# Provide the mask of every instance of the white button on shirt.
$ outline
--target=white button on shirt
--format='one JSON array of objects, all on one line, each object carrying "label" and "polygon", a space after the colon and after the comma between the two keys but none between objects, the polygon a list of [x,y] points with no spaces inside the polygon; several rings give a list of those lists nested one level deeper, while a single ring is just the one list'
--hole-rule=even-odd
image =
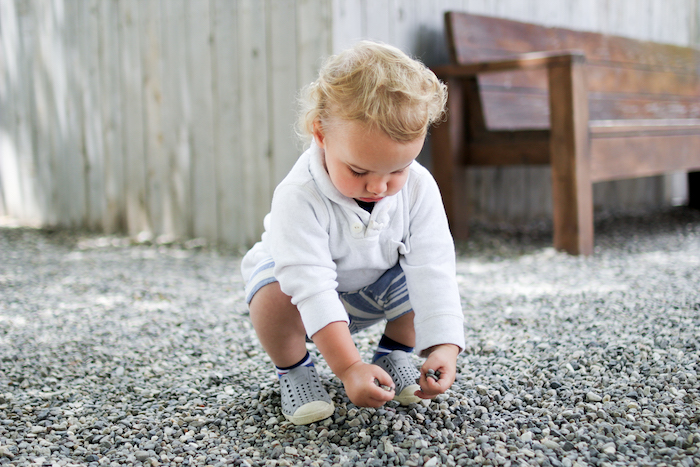
[{"label": "white button on shirt", "polygon": [[370,220],[370,225],[369,227],[374,230],[381,230],[386,226],[382,223],[379,223],[373,220],[371,222]]}]

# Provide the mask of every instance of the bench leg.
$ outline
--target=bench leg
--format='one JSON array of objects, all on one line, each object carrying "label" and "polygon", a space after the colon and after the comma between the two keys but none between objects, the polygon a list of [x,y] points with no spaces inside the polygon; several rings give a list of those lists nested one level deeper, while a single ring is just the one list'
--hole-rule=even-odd
[{"label": "bench leg", "polygon": [[590,178],[590,163],[588,121],[588,98],[585,82],[584,63],[574,57],[570,63],[551,67],[548,72],[551,127],[550,150],[551,157],[554,235],[554,248],[576,255],[590,255],[593,251],[593,213],[592,184]]},{"label": "bench leg", "polygon": [[688,172],[688,206],[695,209],[700,209],[700,172]]},{"label": "bench leg", "polygon": [[460,80],[448,80],[448,98],[447,105],[448,111],[447,120],[438,124],[432,131],[432,156],[433,174],[439,186],[453,237],[457,239],[466,239],[468,235],[468,215],[466,199],[466,178],[465,167],[462,163],[463,156],[465,149],[465,137],[464,98]]}]

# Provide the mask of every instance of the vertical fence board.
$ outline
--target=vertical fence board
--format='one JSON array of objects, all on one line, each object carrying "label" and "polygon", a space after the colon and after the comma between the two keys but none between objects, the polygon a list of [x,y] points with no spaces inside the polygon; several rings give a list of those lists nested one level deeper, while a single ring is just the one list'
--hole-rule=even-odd
[{"label": "vertical fence board", "polygon": [[151,230],[147,209],[146,190],[146,178],[144,112],[143,70],[141,54],[142,16],[139,10],[139,0],[121,0],[119,6],[121,57],[120,68],[123,113],[126,117],[123,127],[123,133],[126,185],[126,210],[127,232],[132,235]]},{"label": "vertical fence board", "polygon": [[418,31],[418,25],[417,10],[418,6],[416,2],[397,1],[394,4],[392,32],[392,44],[409,54],[413,54]]},{"label": "vertical fence board", "polygon": [[363,20],[363,36],[370,39],[388,43],[392,43],[392,27],[393,23],[391,20],[391,0],[363,0],[362,8]]},{"label": "vertical fence board", "polygon": [[99,41],[98,0],[87,0],[79,10],[78,18],[80,30],[78,36],[80,53],[82,57],[83,68],[81,72],[81,104],[84,147],[84,156],[86,160],[87,196],[87,224],[90,229],[97,230],[104,230],[105,202],[105,162],[102,119],[100,108],[101,104],[100,100],[101,90],[99,75]]},{"label": "vertical fence board", "polygon": [[296,21],[297,37],[298,83],[302,87],[314,81],[317,77],[319,68],[323,59],[332,53],[332,4],[325,0],[297,0],[297,8]]},{"label": "vertical fence board", "polygon": [[242,228],[247,219],[244,211],[249,209],[244,196],[241,146],[243,137],[239,117],[241,89],[239,79],[239,50],[237,26],[237,18],[238,0],[215,0],[213,4],[212,27],[214,36],[213,69],[214,112],[219,117],[214,120],[214,137],[217,166],[218,214],[219,237],[222,242],[231,245],[241,245],[253,239],[245,236],[249,229]]},{"label": "vertical fence board", "polygon": [[34,141],[32,135],[32,109],[33,105],[32,90],[34,83],[34,74],[31,61],[31,53],[36,37],[36,27],[28,2],[22,2],[17,9],[18,48],[19,52],[17,66],[20,77],[17,84],[17,91],[15,101],[16,106],[15,119],[15,133],[17,152],[16,174],[17,180],[17,199],[18,216],[20,221],[34,225],[41,222],[41,215],[38,208],[38,200],[36,194],[37,185],[34,155]]},{"label": "vertical fence board", "polygon": [[82,111],[80,102],[82,97],[81,78],[84,66],[79,46],[77,12],[83,3],[78,0],[67,0],[63,3],[65,8],[63,22],[64,26],[62,36],[66,55],[65,62],[65,99],[60,103],[65,110],[62,116],[65,126],[62,130],[62,139],[63,153],[59,156],[62,160],[61,172],[64,176],[60,178],[63,195],[62,204],[67,207],[59,220],[60,225],[74,227],[85,227],[87,223],[88,190],[87,181],[87,162],[84,156],[82,134]]},{"label": "vertical fence board", "polygon": [[242,134],[246,136],[242,141],[241,148],[242,168],[244,175],[244,195],[241,201],[249,205],[242,227],[246,233],[246,238],[253,239],[259,234],[263,217],[269,209],[272,191],[269,145],[268,113],[266,40],[264,3],[253,0],[239,0],[238,18],[239,72],[238,79],[241,91],[239,122]]},{"label": "vertical fence board", "polygon": [[98,4],[99,12],[99,42],[100,104],[104,143],[104,164],[105,172],[104,177],[105,211],[103,219],[103,228],[105,232],[111,233],[123,230],[124,224],[123,216],[124,210],[124,172],[123,147],[121,135],[122,116],[120,106],[119,74],[118,7],[116,0],[103,0]]},{"label": "vertical fence board", "polygon": [[268,16],[268,48],[269,104],[270,108],[269,117],[270,139],[271,152],[273,156],[272,165],[271,183],[276,186],[287,174],[296,160],[299,153],[293,126],[296,108],[295,101],[298,85],[297,81],[296,28],[296,6],[294,0],[268,0],[267,4]]},{"label": "vertical fence board", "polygon": [[0,215],[19,218],[22,212],[20,201],[19,169],[18,165],[19,159],[17,140],[17,132],[18,88],[20,84],[21,75],[19,65],[20,55],[20,38],[16,6],[14,2],[0,2],[0,104],[3,110],[0,115]]},{"label": "vertical fence board", "polygon": [[362,0],[332,0],[333,10],[332,35],[333,53],[337,53],[347,48],[362,37],[363,28],[362,13]]},{"label": "vertical fence board", "polygon": [[163,195],[168,199],[163,202],[164,211],[164,229],[160,234],[171,238],[190,238],[193,234],[192,224],[190,220],[191,204],[191,152],[190,147],[192,114],[191,89],[188,78],[186,22],[187,13],[185,0],[161,0],[160,4],[162,17],[161,29],[162,35],[162,102],[163,153],[165,177],[168,181]]},{"label": "vertical fence board", "polygon": [[161,15],[160,0],[139,0],[139,7],[142,20],[140,24],[141,50],[143,78],[143,92],[145,139],[146,185],[146,203],[152,234],[158,236],[167,232],[170,226],[168,218],[170,211],[168,168],[163,141],[162,112],[162,89],[163,79],[161,67],[162,61]]},{"label": "vertical fence board", "polygon": [[212,68],[211,47],[211,16],[208,2],[186,2],[189,34],[188,59],[189,80],[192,96],[192,202],[193,232],[195,236],[205,238],[215,243],[218,242],[216,178],[216,163],[214,151],[213,136]]},{"label": "vertical fence board", "polygon": [[67,162],[71,157],[67,143],[72,139],[68,134],[75,127],[69,123],[68,108],[73,106],[69,99],[69,71],[67,66],[68,54],[66,37],[64,32],[66,28],[66,6],[64,0],[58,0],[51,3],[45,3],[43,7],[49,7],[44,19],[46,26],[42,39],[42,60],[44,64],[44,72],[49,83],[49,153],[51,172],[50,212],[44,213],[44,223],[50,225],[72,225],[79,224],[73,215],[71,206],[73,199],[67,185],[75,182],[71,167]]},{"label": "vertical fence board", "polygon": [[37,34],[31,54],[31,65],[33,72],[33,84],[32,93],[33,97],[32,114],[32,135],[34,150],[33,158],[36,182],[35,189],[35,194],[38,205],[38,215],[41,223],[54,224],[56,213],[53,203],[54,179],[53,174],[55,170],[52,154],[52,133],[54,129],[52,90],[52,81],[50,71],[52,58],[54,53],[54,47],[60,47],[53,36],[53,4],[34,0],[31,4],[31,11]]}]

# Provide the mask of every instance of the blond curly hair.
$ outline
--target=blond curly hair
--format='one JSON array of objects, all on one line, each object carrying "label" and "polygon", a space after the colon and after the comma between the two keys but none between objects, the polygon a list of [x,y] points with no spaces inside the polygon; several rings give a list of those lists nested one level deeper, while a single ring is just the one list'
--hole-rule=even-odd
[{"label": "blond curly hair", "polygon": [[359,121],[381,130],[394,140],[400,142],[410,142],[426,135],[429,126],[443,118],[448,90],[427,67],[395,47],[381,43],[362,40],[350,48],[327,59],[319,71],[319,78],[302,91],[300,101],[301,107],[298,124],[298,133],[309,141],[313,134],[314,122],[318,121],[324,129],[335,119]]}]

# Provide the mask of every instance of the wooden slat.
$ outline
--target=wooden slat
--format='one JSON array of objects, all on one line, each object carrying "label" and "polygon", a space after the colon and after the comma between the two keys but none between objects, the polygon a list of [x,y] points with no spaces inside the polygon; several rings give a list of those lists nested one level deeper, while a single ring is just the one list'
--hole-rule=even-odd
[{"label": "wooden slat", "polygon": [[[14,130],[11,116],[14,109],[12,97],[14,93],[0,93],[0,105],[5,110],[0,113],[0,137],[0,153],[6,155],[0,159],[0,217],[9,217],[8,201],[11,191],[7,181],[11,172],[15,172],[14,165],[16,161],[16,151],[13,140]],[[12,79],[10,71],[16,60],[18,36],[15,23],[16,17],[15,6],[13,2],[0,2],[0,51],[0,82],[14,91],[16,84],[16,79]]]},{"label": "wooden slat", "polygon": [[[421,3],[424,7],[427,2],[405,1],[401,1],[394,1],[390,8],[390,22],[388,26],[391,39],[390,43],[408,53],[412,52],[414,46],[419,42],[418,31],[416,26],[424,20],[418,16]],[[366,4],[370,4],[372,0],[368,0]]]},{"label": "wooden slat", "polygon": [[497,131],[489,132],[486,138],[481,138],[470,143],[465,150],[464,160],[466,164],[475,166],[482,165],[502,166],[509,165],[538,165],[550,163],[550,153],[549,142],[550,132],[546,130],[533,131]]},{"label": "wooden slat", "polygon": [[143,99],[143,72],[141,56],[142,15],[139,6],[139,0],[121,0],[119,4],[119,14],[121,57],[119,65],[123,111],[125,118],[122,134],[124,144],[126,207],[127,234],[135,235],[144,230],[150,230],[146,201],[146,165]]},{"label": "wooden slat", "polygon": [[162,201],[164,208],[163,226],[160,234],[173,238],[190,238],[194,235],[191,219],[192,213],[192,175],[191,128],[193,116],[191,88],[188,77],[189,63],[187,59],[188,36],[186,34],[188,17],[185,0],[161,1],[162,29],[162,113],[161,122],[163,130],[163,166],[162,164],[165,197]]},{"label": "wooden slat", "polygon": [[598,120],[590,122],[591,137],[595,138],[608,137],[639,136],[647,135],[654,136],[683,135],[700,133],[700,119],[664,119],[654,120],[637,119],[633,120]]},{"label": "wooden slat", "polygon": [[[586,74],[589,92],[598,93],[611,93],[618,98],[625,95],[638,96],[648,95],[697,97],[700,88],[700,78],[696,75],[680,75],[669,72],[657,72],[636,69],[631,67],[614,67],[593,63],[587,60]],[[460,66],[455,69],[461,69],[466,74],[483,70],[479,80],[484,86],[494,89],[502,88],[507,89],[546,89],[547,85],[544,73],[536,71],[486,74],[489,70],[493,71],[498,68],[507,69],[509,64],[517,64],[518,60],[513,60],[491,62],[481,62],[474,64]],[[532,61],[533,67],[537,66],[537,61]]]},{"label": "wooden slat", "polygon": [[84,145],[83,150],[87,163],[86,169],[87,187],[87,227],[96,230],[104,230],[104,220],[106,205],[106,200],[104,188],[105,180],[105,161],[102,118],[99,109],[100,95],[99,68],[99,24],[97,16],[97,0],[90,0],[78,10],[79,14],[77,19],[80,25],[79,40],[79,49],[84,69],[82,76],[83,80],[83,89],[81,103],[83,137]]},{"label": "wooden slat", "polygon": [[159,0],[139,0],[140,15],[142,19],[140,23],[141,52],[143,79],[143,102],[145,133],[146,193],[146,202],[149,225],[147,231],[156,236],[164,234],[169,226],[169,219],[170,204],[165,149],[163,143],[162,110],[162,66],[161,6]]},{"label": "wooden slat", "polygon": [[237,24],[239,52],[239,82],[241,94],[239,113],[240,131],[245,135],[238,150],[240,164],[243,174],[244,188],[242,197],[249,205],[245,212],[246,216],[240,228],[245,232],[245,237],[253,239],[259,236],[264,215],[269,211],[272,191],[269,149],[269,127],[259,122],[268,122],[268,101],[267,46],[265,24],[265,4],[256,0],[239,0],[238,7]]},{"label": "wooden slat", "polygon": [[270,135],[272,158],[272,184],[276,186],[287,174],[296,160],[299,154],[296,135],[293,128],[288,124],[296,119],[296,97],[299,87],[297,82],[296,7],[294,0],[278,0],[271,3],[267,11],[270,28],[269,41],[270,58],[269,62],[270,104]]},{"label": "wooden slat", "polygon": [[[61,213],[60,225],[78,228],[83,228],[85,224],[86,210],[86,197],[85,162],[80,150],[80,131],[78,107],[79,95],[81,91],[77,77],[80,69],[81,57],[77,56],[77,35],[75,31],[75,21],[70,21],[61,32],[59,40],[64,46],[64,68],[62,76],[65,76],[65,89],[57,94],[57,99],[59,115],[64,117],[57,117],[61,123],[61,155],[63,162],[60,176],[62,197],[61,204],[66,207]],[[65,2],[65,17],[72,18],[76,16],[75,11],[80,5],[74,0]]]},{"label": "wooden slat", "polygon": [[[679,89],[687,94],[682,96],[662,95],[652,97],[651,92],[664,90],[659,87],[665,84],[666,78],[661,75],[655,86],[654,82],[639,82],[638,85],[648,85],[646,90],[637,88],[636,91],[628,95],[622,93],[624,90],[635,91],[634,85],[622,86],[618,91],[614,88],[612,81],[606,84],[607,90],[615,92],[602,93],[602,92],[589,93],[591,117],[596,119],[624,118],[691,118],[700,116],[700,89],[694,94],[691,86],[684,89],[678,84],[669,87],[672,90]],[[549,124],[546,88],[536,87],[531,88],[517,86],[526,84],[518,80],[518,76],[523,76],[523,73],[513,73],[513,80],[508,80],[500,75],[506,75],[499,72],[499,85],[488,79],[494,75],[479,75],[480,91],[489,128],[505,129],[505,128],[547,128]]]},{"label": "wooden slat", "polygon": [[[449,42],[453,44],[452,57],[454,63],[465,63],[474,60],[473,48],[486,53],[491,51],[497,56],[504,51],[515,53],[575,49],[582,49],[590,61],[605,61],[640,64],[649,67],[673,70],[678,72],[697,73],[700,66],[700,52],[685,47],[638,40],[624,37],[549,27],[498,18],[450,12],[448,23]],[[475,59],[481,59],[483,55]]]},{"label": "wooden slat", "polygon": [[548,94],[544,93],[531,93],[485,90],[481,92],[485,117],[488,128],[493,130],[500,129],[546,129],[550,126]]},{"label": "wooden slat", "polygon": [[296,24],[297,34],[297,51],[296,55],[298,60],[298,83],[302,86],[309,84],[317,78],[320,65],[323,59],[331,54],[333,45],[331,28],[332,20],[332,5],[326,0],[306,0],[297,4]]},{"label": "wooden slat", "polygon": [[191,87],[192,117],[191,126],[192,160],[191,164],[192,178],[192,211],[193,233],[195,237],[203,237],[214,243],[218,243],[217,172],[217,165],[215,157],[213,128],[214,124],[212,87],[211,22],[210,4],[206,2],[196,2],[186,1],[187,28],[189,33],[188,42],[188,81]]},{"label": "wooden slat", "polygon": [[[481,94],[489,128],[500,129],[549,128],[549,119],[548,98],[546,93],[535,90],[526,93],[522,90],[496,89],[482,89]],[[693,99],[679,99],[671,98],[667,99],[637,98],[618,98],[597,94],[589,95],[589,112],[592,120],[627,119],[690,119],[700,117],[700,103]]]},{"label": "wooden slat", "polygon": [[40,220],[36,207],[36,198],[33,191],[36,182],[33,178],[34,169],[32,158],[33,148],[31,130],[32,124],[30,103],[33,71],[30,64],[31,36],[24,31],[31,26],[31,18],[21,14],[14,2],[1,2],[0,6],[3,46],[8,65],[7,74],[8,82],[13,92],[7,96],[9,109],[1,112],[6,116],[2,119],[7,136],[2,148],[5,156],[0,158],[0,166],[7,214],[26,225],[36,225]]},{"label": "wooden slat", "polygon": [[37,213],[42,224],[49,225],[56,225],[58,220],[57,201],[56,193],[59,181],[55,178],[55,169],[57,165],[55,143],[57,139],[55,124],[57,120],[52,116],[56,115],[54,95],[54,87],[58,84],[56,78],[50,71],[61,44],[53,34],[57,30],[53,20],[54,14],[54,5],[44,2],[33,3],[32,16],[37,28],[46,32],[36,38],[31,56],[34,74],[33,78],[34,82],[32,93],[34,110],[33,119],[35,123],[33,131],[34,147],[35,174],[36,180],[35,191],[37,203]]},{"label": "wooden slat", "polygon": [[700,94],[700,80],[699,75],[684,75],[666,71],[661,72],[619,67],[615,68],[590,64],[586,71],[588,89],[592,92],[611,93],[647,94],[696,97]]},{"label": "wooden slat", "polygon": [[591,179],[595,182],[656,175],[681,170],[700,170],[700,134],[696,133],[688,135],[662,136],[615,137],[595,138],[591,140]]},{"label": "wooden slat", "polygon": [[493,73],[508,70],[514,71],[543,68],[554,65],[568,63],[572,61],[583,61],[585,56],[579,52],[573,50],[569,51],[563,50],[554,52],[540,52],[524,53],[517,56],[501,60],[496,60],[468,63],[447,65],[435,67],[432,70],[440,77],[468,77],[483,73]]},{"label": "wooden slat", "polygon": [[393,23],[394,15],[393,17],[394,10],[392,7],[394,3],[390,0],[370,0],[371,3],[364,0],[365,6],[363,13],[364,31],[364,36],[370,39],[392,44],[392,28],[386,26]]},{"label": "wooden slat", "polygon": [[589,93],[589,102],[591,118],[595,120],[618,119],[687,119],[700,118],[700,102],[697,98],[691,97],[687,98],[658,96],[622,96],[610,94]]},{"label": "wooden slat", "polygon": [[246,203],[239,202],[244,198],[244,174],[241,168],[241,153],[242,141],[245,136],[241,133],[240,117],[240,101],[241,97],[239,59],[240,50],[237,29],[237,14],[238,2],[229,0],[215,0],[212,4],[213,12],[212,19],[213,39],[213,60],[216,65],[213,76],[214,86],[214,113],[219,117],[214,120],[215,149],[217,165],[217,184],[219,221],[218,226],[220,240],[230,245],[240,245],[250,240],[243,233],[248,230],[241,227],[245,221]]},{"label": "wooden slat", "polygon": [[124,230],[124,222],[125,190],[122,126],[122,113],[120,93],[119,70],[118,4],[114,1],[98,3],[99,13],[99,41],[100,45],[99,66],[101,88],[100,105],[103,127],[105,179],[105,210],[103,218],[104,231],[110,233],[120,232]]},{"label": "wooden slat", "polygon": [[355,42],[363,36],[362,31],[362,8],[359,0],[331,0],[332,6],[333,23],[335,26],[332,31],[333,39],[332,38],[333,49],[333,53],[337,53],[349,47]]}]

